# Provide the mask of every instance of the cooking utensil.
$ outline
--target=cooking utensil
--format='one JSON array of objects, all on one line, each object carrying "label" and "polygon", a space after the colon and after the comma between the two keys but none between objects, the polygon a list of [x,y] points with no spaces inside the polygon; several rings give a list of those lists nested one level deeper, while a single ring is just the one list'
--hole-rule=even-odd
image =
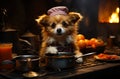
[{"label": "cooking utensil", "polygon": [[[30,70],[30,69],[36,71],[40,70],[39,69],[39,63],[40,57],[36,55],[18,55],[20,56],[16,56],[13,60],[5,60],[1,63],[4,64],[14,64],[15,68],[14,66],[15,70],[22,72],[26,72]],[[30,65],[28,65],[28,58],[32,59],[30,61]]]},{"label": "cooking utensil", "polygon": [[58,52],[58,54],[54,55],[46,55],[47,63],[46,67],[50,69],[56,70],[59,71],[62,69],[74,67],[75,65],[75,61],[74,63],[75,59],[73,53],[67,52]]},{"label": "cooking utensil", "polygon": [[89,52],[91,53],[84,54],[81,56],[77,58],[79,58],[92,55],[97,53],[95,52]]},{"label": "cooking utensil", "polygon": [[39,73],[32,70],[32,59],[31,58],[27,58],[27,66],[29,69],[29,71],[24,73],[23,72],[23,76],[29,78],[37,77],[40,76],[38,77],[43,76],[46,74],[44,73]]},{"label": "cooking utensil", "polygon": [[[52,55],[46,56],[47,62],[47,66],[48,68],[52,68],[56,70],[60,71],[61,69],[72,68],[76,66],[77,66],[77,64],[75,60],[77,59],[75,58],[73,52],[72,54],[68,52],[64,52],[60,53],[62,52],[58,53],[57,55]],[[79,58],[92,55],[96,53],[97,52],[91,52],[86,54],[85,54],[79,57]]]},{"label": "cooking utensil", "polygon": [[27,66],[29,70],[29,71],[25,73],[23,73],[23,76],[28,77],[37,77],[39,74],[36,72],[32,71],[32,59],[28,57],[26,60],[27,60],[26,64],[27,62]]}]

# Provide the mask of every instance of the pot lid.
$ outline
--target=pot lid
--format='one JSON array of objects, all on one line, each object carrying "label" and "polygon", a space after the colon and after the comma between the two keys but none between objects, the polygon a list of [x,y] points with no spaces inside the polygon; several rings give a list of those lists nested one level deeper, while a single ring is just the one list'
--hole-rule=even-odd
[{"label": "pot lid", "polygon": [[36,35],[30,32],[27,32],[20,37],[32,37],[36,36]]},{"label": "pot lid", "polygon": [[5,32],[14,31],[18,31],[15,29],[9,28],[4,30]]}]

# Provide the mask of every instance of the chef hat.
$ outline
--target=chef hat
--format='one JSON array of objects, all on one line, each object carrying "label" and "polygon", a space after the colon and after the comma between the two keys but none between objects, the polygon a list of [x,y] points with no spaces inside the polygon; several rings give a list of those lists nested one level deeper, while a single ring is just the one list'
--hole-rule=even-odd
[{"label": "chef hat", "polygon": [[54,7],[48,10],[48,12],[47,12],[49,16],[62,15],[67,15],[68,13],[68,8],[64,6],[56,6],[58,7]]}]

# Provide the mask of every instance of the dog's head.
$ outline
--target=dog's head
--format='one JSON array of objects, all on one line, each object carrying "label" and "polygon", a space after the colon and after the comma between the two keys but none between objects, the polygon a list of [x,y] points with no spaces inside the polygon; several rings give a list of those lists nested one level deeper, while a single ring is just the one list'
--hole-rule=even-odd
[{"label": "dog's head", "polygon": [[80,14],[81,13],[72,12],[67,13],[66,15],[62,14],[58,14],[53,16],[45,15],[45,14],[41,16],[39,16],[39,18],[37,20],[38,24],[46,30],[44,31],[46,31],[51,35],[55,36],[59,36],[70,35],[72,33],[76,32],[79,21],[81,21],[82,17]]}]

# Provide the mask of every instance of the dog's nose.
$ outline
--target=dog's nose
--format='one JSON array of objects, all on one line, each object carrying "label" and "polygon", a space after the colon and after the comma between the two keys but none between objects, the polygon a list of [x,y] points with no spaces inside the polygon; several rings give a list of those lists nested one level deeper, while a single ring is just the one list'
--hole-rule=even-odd
[{"label": "dog's nose", "polygon": [[57,34],[58,32],[60,34],[62,31],[59,27],[57,30]]}]

